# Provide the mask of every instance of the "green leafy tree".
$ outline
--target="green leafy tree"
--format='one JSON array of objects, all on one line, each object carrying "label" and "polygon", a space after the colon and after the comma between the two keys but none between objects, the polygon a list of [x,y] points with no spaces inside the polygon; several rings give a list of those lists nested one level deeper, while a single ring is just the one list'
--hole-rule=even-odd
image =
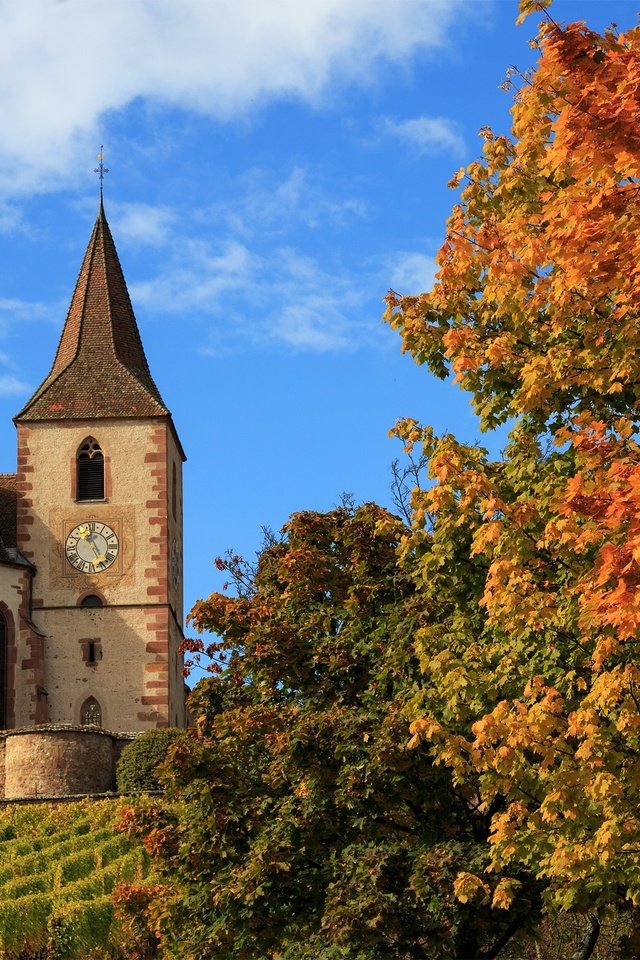
[{"label": "green leafy tree", "polygon": [[[147,908],[167,955],[173,957],[380,960],[441,957],[490,958],[537,914],[538,890],[520,874],[518,895],[507,910],[490,909],[495,884],[486,881],[456,898],[453,883],[463,869],[474,875],[487,863],[486,840],[490,814],[478,810],[478,797],[468,790],[453,790],[448,772],[429,763],[425,748],[407,749],[407,707],[416,694],[421,671],[413,649],[417,615],[412,577],[398,569],[396,551],[406,527],[381,507],[368,505],[292,515],[281,540],[271,539],[253,572],[236,556],[220,561],[240,587],[239,596],[216,593],[196,605],[191,617],[199,631],[215,631],[221,639],[208,647],[214,674],[197,685],[190,700],[197,732],[192,742],[177,742],[172,748],[166,780],[170,799],[180,804],[180,814],[148,804],[131,814],[167,887]],[[204,641],[190,644],[196,655],[205,651]]]},{"label": "green leafy tree", "polygon": [[125,747],[117,765],[116,775],[118,790],[122,792],[152,790],[158,789],[160,785],[157,770],[166,758],[169,747],[177,738],[184,735],[181,730],[174,728],[147,730]]}]

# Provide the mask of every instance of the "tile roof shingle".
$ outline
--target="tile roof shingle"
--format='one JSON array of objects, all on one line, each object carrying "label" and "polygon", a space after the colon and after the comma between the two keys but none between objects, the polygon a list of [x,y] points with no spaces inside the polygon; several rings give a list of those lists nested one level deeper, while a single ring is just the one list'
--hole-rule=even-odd
[{"label": "tile roof shingle", "polygon": [[19,552],[16,547],[17,537],[17,474],[0,474],[0,564],[7,564],[25,566],[32,566]]},{"label": "tile roof shingle", "polygon": [[168,417],[169,413],[154,382],[149,369],[118,256],[101,201],[99,211],[80,271],[52,368],[48,376],[16,417],[16,421],[87,419],[109,417]]}]

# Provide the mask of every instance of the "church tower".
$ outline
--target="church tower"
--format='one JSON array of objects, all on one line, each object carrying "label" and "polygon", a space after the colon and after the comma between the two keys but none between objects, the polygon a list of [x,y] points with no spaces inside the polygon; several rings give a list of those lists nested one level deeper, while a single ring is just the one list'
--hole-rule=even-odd
[{"label": "church tower", "polygon": [[185,724],[184,688],[179,648],[182,638],[182,464],[185,457],[170,414],[151,375],[102,201],[82,265],[51,371],[15,419],[18,435],[18,467],[14,495],[17,507],[15,543],[22,581],[30,580],[30,610],[22,612],[8,648],[6,726],[19,727],[42,723],[87,724],[119,732]]}]

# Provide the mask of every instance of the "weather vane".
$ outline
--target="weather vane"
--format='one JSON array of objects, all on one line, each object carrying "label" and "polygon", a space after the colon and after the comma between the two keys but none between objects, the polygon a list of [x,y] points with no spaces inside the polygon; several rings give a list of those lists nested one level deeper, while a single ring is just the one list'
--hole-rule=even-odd
[{"label": "weather vane", "polygon": [[99,165],[93,171],[98,174],[100,182],[100,197],[102,200],[103,184],[104,176],[110,171],[106,168],[104,164],[104,160],[103,145],[101,145],[99,154],[98,155]]}]

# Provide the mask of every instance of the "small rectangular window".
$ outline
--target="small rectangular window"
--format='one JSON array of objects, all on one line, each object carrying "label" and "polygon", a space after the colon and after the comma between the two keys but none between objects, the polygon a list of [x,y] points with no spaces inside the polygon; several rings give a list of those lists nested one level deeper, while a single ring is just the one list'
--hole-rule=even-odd
[{"label": "small rectangular window", "polygon": [[95,666],[102,660],[102,647],[100,639],[91,640],[89,639],[81,639],[80,641],[82,659],[84,664],[90,666]]}]

